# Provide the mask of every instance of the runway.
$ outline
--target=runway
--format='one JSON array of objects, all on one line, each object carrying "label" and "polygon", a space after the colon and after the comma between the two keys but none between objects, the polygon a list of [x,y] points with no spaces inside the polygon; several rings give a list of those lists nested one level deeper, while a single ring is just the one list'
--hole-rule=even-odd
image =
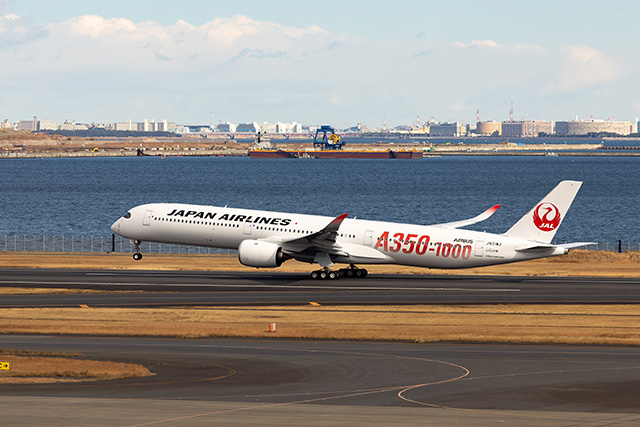
[{"label": "runway", "polygon": [[83,304],[99,307],[225,306],[296,305],[312,302],[335,305],[445,304],[553,303],[616,304],[640,302],[640,279],[610,278],[551,277],[531,276],[524,277],[494,276],[371,275],[364,279],[344,279],[332,281],[311,280],[306,274],[270,272],[242,273],[228,272],[143,271],[3,269],[0,279],[0,287],[41,287],[119,291],[144,291],[144,293],[119,293],[28,295],[3,295],[0,308],[17,307],[68,307]]},{"label": "runway", "polygon": [[5,424],[54,425],[209,425],[213,423],[241,425],[425,425],[484,425],[495,424],[535,426],[606,425],[632,426],[640,424],[640,403],[637,392],[640,381],[640,349],[596,347],[414,344],[406,343],[220,339],[115,338],[0,335],[0,347],[58,351],[75,351],[92,358],[142,363],[157,375],[141,379],[52,385],[0,385],[0,406]]}]

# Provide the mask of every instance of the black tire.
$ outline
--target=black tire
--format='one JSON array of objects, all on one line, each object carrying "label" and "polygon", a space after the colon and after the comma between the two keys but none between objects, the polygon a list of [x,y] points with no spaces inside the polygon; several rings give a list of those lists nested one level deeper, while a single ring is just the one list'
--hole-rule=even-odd
[{"label": "black tire", "polygon": [[328,278],[328,273],[325,271],[320,271],[319,277],[324,280]]},{"label": "black tire", "polygon": [[318,280],[320,277],[320,272],[318,271],[315,271],[311,272],[311,278],[314,280]]},{"label": "black tire", "polygon": [[141,260],[143,256],[141,253],[134,253],[133,255],[133,259],[137,261]]},{"label": "black tire", "polygon": [[330,271],[328,274],[328,278],[332,280],[335,280],[339,278],[339,274],[335,271]]}]

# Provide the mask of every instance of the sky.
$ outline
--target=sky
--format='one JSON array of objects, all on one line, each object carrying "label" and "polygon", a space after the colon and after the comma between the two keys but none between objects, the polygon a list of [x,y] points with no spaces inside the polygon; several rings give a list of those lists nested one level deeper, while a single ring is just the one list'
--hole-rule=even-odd
[{"label": "sky", "polygon": [[420,120],[475,122],[478,109],[481,120],[508,120],[512,102],[515,119],[549,120],[598,119],[635,120],[640,114],[640,52],[636,44],[640,37],[640,2],[633,0],[476,1],[286,0],[183,1],[149,0],[0,0],[0,120],[27,120],[36,115],[41,120],[92,122],[167,120],[185,124],[260,122],[296,122],[308,125],[329,124],[342,128],[361,123],[371,128],[415,124]]}]

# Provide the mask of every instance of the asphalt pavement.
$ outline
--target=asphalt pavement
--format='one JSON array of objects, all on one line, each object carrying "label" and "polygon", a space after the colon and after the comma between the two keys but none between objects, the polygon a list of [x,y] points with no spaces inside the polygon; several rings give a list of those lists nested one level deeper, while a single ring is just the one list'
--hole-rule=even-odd
[{"label": "asphalt pavement", "polygon": [[170,271],[57,270],[23,269],[1,269],[0,287],[42,287],[115,291],[144,291],[144,293],[65,294],[43,295],[4,295],[0,301],[0,307],[65,307],[86,304],[97,307],[141,307],[254,305],[292,305],[307,304],[311,301],[329,305],[449,304],[498,304],[502,303],[551,304],[631,304],[640,302],[640,278],[630,278],[511,276],[413,275],[371,275],[363,279],[312,280],[305,274],[270,272],[243,273]]},{"label": "asphalt pavement", "polygon": [[488,425],[492,424],[538,426],[601,425],[634,426],[640,424],[640,349],[619,347],[429,344],[377,342],[268,340],[240,339],[192,339],[40,336],[0,335],[0,347],[57,351],[75,351],[91,358],[141,363],[156,374],[150,377],[126,380],[44,385],[0,385],[0,408],[4,425],[106,425],[129,426],[154,425],[426,425]]}]

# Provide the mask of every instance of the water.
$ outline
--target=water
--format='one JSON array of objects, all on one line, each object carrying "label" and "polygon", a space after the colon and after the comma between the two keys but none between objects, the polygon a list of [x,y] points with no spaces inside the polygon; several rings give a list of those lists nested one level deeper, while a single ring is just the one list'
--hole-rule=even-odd
[{"label": "water", "polygon": [[500,156],[482,157],[464,156],[405,161],[381,160],[330,160],[223,158],[165,158],[28,159],[0,160],[2,184],[0,191],[0,235],[43,235],[110,236],[109,226],[130,208],[139,204],[155,202],[179,202],[316,214],[335,216],[345,212],[358,218],[424,224],[431,224],[469,218],[498,203],[503,205],[491,219],[468,228],[484,231],[503,233],[533,206],[562,179],[585,181],[583,186],[556,236],[555,242],[583,241],[614,242],[619,239],[636,244],[640,241],[638,208],[640,204],[640,158]]}]

